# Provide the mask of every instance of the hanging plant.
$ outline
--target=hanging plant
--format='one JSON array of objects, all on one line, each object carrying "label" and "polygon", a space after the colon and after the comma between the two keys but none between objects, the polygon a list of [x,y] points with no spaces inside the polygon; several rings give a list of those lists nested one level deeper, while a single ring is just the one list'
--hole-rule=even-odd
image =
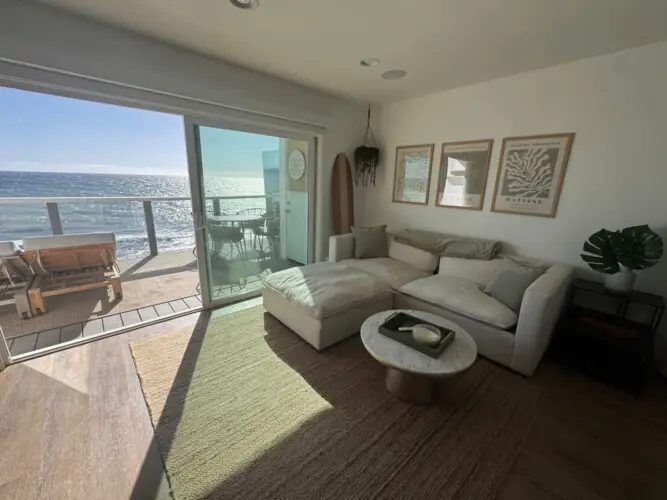
[{"label": "hanging plant", "polygon": [[355,184],[364,186],[366,188],[370,182],[374,187],[376,179],[376,172],[379,164],[380,156],[380,152],[376,144],[373,132],[370,125],[371,109],[369,105],[367,120],[367,126],[364,139],[364,145],[357,147],[354,154],[355,166]]}]

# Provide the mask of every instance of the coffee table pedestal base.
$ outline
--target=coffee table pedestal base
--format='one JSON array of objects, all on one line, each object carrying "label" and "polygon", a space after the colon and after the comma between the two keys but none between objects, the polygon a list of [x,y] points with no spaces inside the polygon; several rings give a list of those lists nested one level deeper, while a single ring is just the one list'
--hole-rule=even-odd
[{"label": "coffee table pedestal base", "polygon": [[398,398],[404,401],[415,404],[426,404],[435,401],[438,395],[439,381],[435,378],[405,372],[392,367],[386,367],[385,383],[387,390]]}]

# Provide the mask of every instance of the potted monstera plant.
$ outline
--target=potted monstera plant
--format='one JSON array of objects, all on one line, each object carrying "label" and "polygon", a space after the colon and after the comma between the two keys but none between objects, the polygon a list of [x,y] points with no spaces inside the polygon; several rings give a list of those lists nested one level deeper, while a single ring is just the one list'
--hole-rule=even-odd
[{"label": "potted monstera plant", "polygon": [[626,292],[632,290],[636,276],[634,272],[651,267],[658,263],[663,253],[663,242],[661,237],[646,225],[628,227],[618,231],[611,231],[603,229],[591,235],[583,247],[582,259],[594,270],[605,274],[605,285],[609,290],[617,292]]}]

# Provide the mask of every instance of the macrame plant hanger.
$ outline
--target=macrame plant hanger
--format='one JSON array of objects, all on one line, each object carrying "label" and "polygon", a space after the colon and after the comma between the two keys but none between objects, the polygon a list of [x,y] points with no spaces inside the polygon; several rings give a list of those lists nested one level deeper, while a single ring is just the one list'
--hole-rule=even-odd
[{"label": "macrame plant hanger", "polygon": [[364,144],[355,149],[355,185],[361,185],[366,188],[370,183],[375,187],[376,177],[376,173],[379,163],[380,153],[375,140],[374,134],[372,130],[370,122],[371,118],[371,108],[369,105],[367,117],[367,125],[364,138]]}]

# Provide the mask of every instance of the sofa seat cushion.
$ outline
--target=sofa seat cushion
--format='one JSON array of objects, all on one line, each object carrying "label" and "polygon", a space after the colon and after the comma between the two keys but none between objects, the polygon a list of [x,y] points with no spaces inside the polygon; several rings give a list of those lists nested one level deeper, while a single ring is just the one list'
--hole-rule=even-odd
[{"label": "sofa seat cushion", "polygon": [[369,278],[368,274],[354,267],[339,263],[320,263],[300,267],[296,267],[275,273],[264,279],[264,285],[282,296],[289,302],[302,309],[312,317],[320,319],[331,317],[352,308],[374,300],[383,295],[391,296],[391,289],[384,283],[379,280]]},{"label": "sofa seat cushion", "polygon": [[431,272],[424,271],[406,263],[389,258],[374,258],[370,259],[347,259],[340,262],[353,267],[378,279],[392,288],[397,290],[404,285],[410,282],[433,275]]},{"label": "sofa seat cushion", "polygon": [[518,317],[516,313],[499,301],[481,291],[478,285],[470,281],[439,275],[436,275],[411,282],[400,288],[399,292],[429,303],[469,317],[505,330],[510,328],[517,323]]}]

